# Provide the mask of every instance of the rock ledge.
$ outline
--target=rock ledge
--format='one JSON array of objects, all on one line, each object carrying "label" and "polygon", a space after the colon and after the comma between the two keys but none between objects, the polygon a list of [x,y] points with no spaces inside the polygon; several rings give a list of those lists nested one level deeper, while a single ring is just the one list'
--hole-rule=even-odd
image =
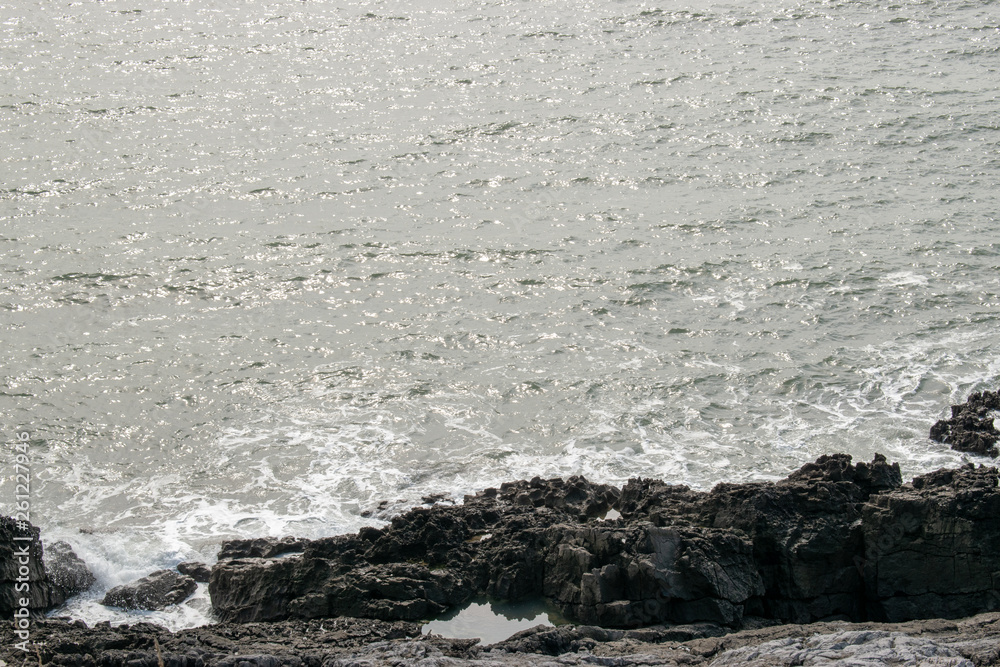
[{"label": "rock ledge", "polygon": [[[542,596],[574,622],[612,628],[708,623],[735,629],[759,623],[803,623],[832,620],[895,622],[923,618],[956,618],[1000,609],[997,574],[1000,564],[1000,494],[997,469],[971,466],[934,472],[903,485],[898,466],[877,455],[872,462],[853,464],[849,455],[821,456],[778,483],[720,484],[708,493],[653,480],[631,479],[622,490],[580,478],[520,481],[466,497],[464,505],[421,507],[394,518],[388,527],[313,541],[231,542],[224,545],[208,586],[219,619],[240,622],[347,617],[410,621],[430,618],[479,596],[515,601]],[[620,518],[604,520],[610,508],[619,511]]]}]

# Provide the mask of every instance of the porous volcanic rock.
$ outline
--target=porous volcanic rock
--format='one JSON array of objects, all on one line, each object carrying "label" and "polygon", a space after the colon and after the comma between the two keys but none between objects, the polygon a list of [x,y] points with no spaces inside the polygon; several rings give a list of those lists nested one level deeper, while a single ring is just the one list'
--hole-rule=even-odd
[{"label": "porous volcanic rock", "polygon": [[1000,433],[994,425],[994,415],[1000,408],[1000,392],[984,392],[970,394],[966,403],[951,406],[952,415],[949,419],[936,422],[930,430],[930,439],[952,446],[953,450],[988,456],[996,458],[1000,453],[997,443],[1000,438]]}]

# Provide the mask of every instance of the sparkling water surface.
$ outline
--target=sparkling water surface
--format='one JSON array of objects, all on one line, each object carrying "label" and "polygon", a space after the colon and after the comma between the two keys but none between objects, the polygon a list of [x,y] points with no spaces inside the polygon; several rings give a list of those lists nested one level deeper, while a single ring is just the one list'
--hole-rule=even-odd
[{"label": "sparkling water surface", "polygon": [[[0,2],[0,288],[3,433],[10,444],[21,429],[32,433],[32,518],[49,540],[68,540],[96,571],[98,587],[62,611],[89,621],[149,618],[177,628],[211,620],[204,596],[167,613],[125,615],[97,604],[106,588],[187,559],[213,561],[221,539],[238,537],[341,534],[380,520],[367,514],[385,499],[402,509],[440,491],[455,498],[510,479],[581,474],[606,484],[650,476],[707,490],[717,482],[777,479],[822,454],[842,451],[867,461],[878,451],[901,464],[905,477],[970,459],[926,438],[930,425],[973,390],[998,389],[1000,115],[1000,3],[931,1],[879,4],[845,1],[707,2],[426,2],[224,1]],[[4,473],[0,511],[13,511],[13,474]]]}]

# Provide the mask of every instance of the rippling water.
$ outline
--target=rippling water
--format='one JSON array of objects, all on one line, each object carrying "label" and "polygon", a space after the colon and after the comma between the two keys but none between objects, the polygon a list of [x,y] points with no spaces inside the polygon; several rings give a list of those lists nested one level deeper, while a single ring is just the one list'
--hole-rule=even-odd
[{"label": "rippling water", "polygon": [[[974,389],[996,388],[1000,373],[998,240],[1000,3],[930,1],[875,5],[851,1],[648,3],[631,0],[581,2],[375,3],[109,0],[105,2],[0,2],[0,250],[0,287],[3,433],[32,432],[32,517],[50,538],[67,538],[98,572],[99,590],[190,557],[212,560],[220,539],[237,536],[338,534],[378,521],[362,515],[386,498],[410,506],[431,492],[462,494],[512,478],[580,474],[610,484],[645,475],[707,488],[720,481],[774,479],[825,452],[844,451],[864,460],[879,451],[900,462],[907,476],[964,460],[925,436],[931,424]],[[177,628],[207,619],[204,599],[155,619]],[[85,619],[124,619],[89,597],[68,611]],[[13,479],[6,475],[0,508],[13,501]]]}]

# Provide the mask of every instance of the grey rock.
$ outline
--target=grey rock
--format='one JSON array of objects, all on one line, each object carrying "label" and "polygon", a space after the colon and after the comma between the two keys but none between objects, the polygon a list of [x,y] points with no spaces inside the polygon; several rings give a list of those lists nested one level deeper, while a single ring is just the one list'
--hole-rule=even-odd
[{"label": "grey rock", "polygon": [[902,667],[976,667],[973,663],[954,650],[941,646],[932,639],[912,637],[896,632],[867,630],[863,631],[852,631],[809,637],[792,637],[725,652],[710,663],[710,667],[751,667],[834,666],[853,667],[891,665]]},{"label": "grey rock", "polygon": [[[349,618],[243,624],[217,624],[173,632],[148,623],[112,627],[104,623],[92,628],[54,619],[39,619],[32,624],[32,644],[37,647],[43,665],[156,667],[162,657],[164,667],[330,667],[334,665],[488,667],[549,667],[573,665],[605,665],[609,667],[743,665],[962,665],[1000,665],[1000,614],[993,613],[959,621],[929,620],[898,624],[829,622],[807,625],[781,625],[726,634],[717,626],[652,627],[640,630],[616,630],[585,626],[528,629],[504,642],[483,647],[470,640],[420,636],[420,627],[412,623]],[[25,655],[15,647],[10,623],[0,625],[0,661],[21,666]]]}]

